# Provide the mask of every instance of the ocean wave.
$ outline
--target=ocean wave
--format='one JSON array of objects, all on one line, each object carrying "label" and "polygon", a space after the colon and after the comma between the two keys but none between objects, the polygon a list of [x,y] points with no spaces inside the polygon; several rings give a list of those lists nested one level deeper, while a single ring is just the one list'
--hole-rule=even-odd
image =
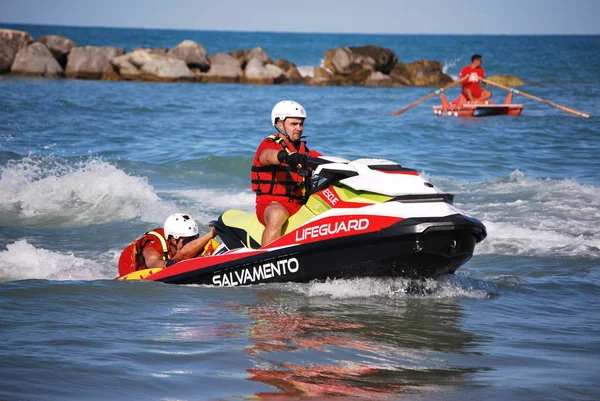
[{"label": "ocean wave", "polygon": [[[168,193],[177,200],[179,204],[191,205],[199,211],[201,217],[199,217],[200,221],[207,219],[211,220],[227,210],[236,209],[254,213],[255,207],[255,194],[249,190],[243,191],[238,191],[210,189],[199,189],[197,190],[175,190]],[[197,215],[194,215],[195,220]]]},{"label": "ocean wave", "polygon": [[79,226],[134,219],[151,222],[159,222],[167,215],[175,211],[175,206],[159,198],[154,189],[144,177],[132,176],[99,158],[93,158],[72,162],[52,156],[43,157],[31,155],[18,160],[10,160],[5,167],[0,167],[0,224],[30,227],[60,227]]},{"label": "ocean wave", "polygon": [[116,276],[115,270],[118,254],[114,252],[102,256],[102,260],[108,260],[106,264],[91,259],[76,256],[72,253],[61,253],[39,248],[37,248],[23,239],[7,245],[6,251],[0,251],[0,282],[33,279],[64,280],[83,280],[110,279]]},{"label": "ocean wave", "polygon": [[442,177],[430,177],[431,180],[445,190],[456,193],[456,205],[484,222],[488,230],[488,236],[476,249],[476,254],[490,254],[586,258],[600,258],[600,232],[597,225],[600,220],[600,187],[582,184],[572,179],[531,178],[516,169],[509,176],[481,182],[462,182]]}]

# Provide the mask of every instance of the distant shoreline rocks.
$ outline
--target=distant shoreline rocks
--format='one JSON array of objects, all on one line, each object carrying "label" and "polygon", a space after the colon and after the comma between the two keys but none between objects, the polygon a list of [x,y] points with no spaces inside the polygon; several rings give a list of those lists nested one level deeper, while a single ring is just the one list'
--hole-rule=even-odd
[{"label": "distant shoreline rocks", "polygon": [[34,40],[27,32],[0,28],[0,74],[12,73],[16,75],[121,81],[192,82],[219,83],[242,83],[262,85],[293,84],[304,84],[314,86],[354,86],[377,87],[422,86],[443,86],[454,81],[444,70],[438,61],[421,60],[406,64],[400,62],[393,50],[374,45],[329,49],[325,52],[323,66],[297,66],[292,62],[282,59],[272,60],[265,50],[258,47],[208,55],[204,46],[191,40],[185,40],[172,48],[136,48],[130,52],[111,46],[79,46],[67,37],[56,35],[47,35]]},{"label": "distant shoreline rocks", "polygon": [[26,32],[7,29],[0,29],[0,73],[6,73],[11,71],[11,68],[17,54],[20,50],[25,48],[32,42],[33,38]]},{"label": "distant shoreline rocks", "polygon": [[526,84],[519,78],[515,76],[509,75],[494,75],[487,78],[487,80],[497,84],[514,87],[515,86],[521,86]]}]

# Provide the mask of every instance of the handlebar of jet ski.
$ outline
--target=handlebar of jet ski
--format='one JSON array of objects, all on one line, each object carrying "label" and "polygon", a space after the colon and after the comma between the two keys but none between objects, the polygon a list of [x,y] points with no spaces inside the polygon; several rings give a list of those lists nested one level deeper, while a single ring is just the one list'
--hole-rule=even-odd
[{"label": "handlebar of jet ski", "polygon": [[316,157],[306,157],[305,167],[311,170],[314,170],[321,165],[333,163],[330,161],[322,158]]}]

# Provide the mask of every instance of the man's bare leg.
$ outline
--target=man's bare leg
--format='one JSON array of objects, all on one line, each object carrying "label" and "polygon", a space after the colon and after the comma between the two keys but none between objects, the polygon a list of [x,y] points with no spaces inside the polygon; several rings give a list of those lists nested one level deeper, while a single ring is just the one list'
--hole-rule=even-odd
[{"label": "man's bare leg", "polygon": [[468,103],[474,103],[475,101],[475,99],[470,89],[466,89],[466,96]]},{"label": "man's bare leg", "polygon": [[492,93],[490,91],[486,90],[484,90],[480,98],[476,100],[476,103],[485,103],[488,99],[492,97]]},{"label": "man's bare leg", "polygon": [[280,204],[274,202],[267,206],[264,213],[265,227],[262,237],[261,246],[264,246],[268,244],[281,236],[281,229],[289,217],[288,211]]}]

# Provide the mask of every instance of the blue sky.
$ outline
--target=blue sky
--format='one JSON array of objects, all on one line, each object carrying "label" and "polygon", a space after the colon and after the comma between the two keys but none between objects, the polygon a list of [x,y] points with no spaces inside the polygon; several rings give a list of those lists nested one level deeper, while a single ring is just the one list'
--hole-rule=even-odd
[{"label": "blue sky", "polygon": [[342,0],[338,1],[324,0],[173,0],[169,1],[149,0],[0,0],[0,23],[23,23],[59,25],[221,30],[302,32],[450,34],[600,34],[600,0],[395,0]]}]

